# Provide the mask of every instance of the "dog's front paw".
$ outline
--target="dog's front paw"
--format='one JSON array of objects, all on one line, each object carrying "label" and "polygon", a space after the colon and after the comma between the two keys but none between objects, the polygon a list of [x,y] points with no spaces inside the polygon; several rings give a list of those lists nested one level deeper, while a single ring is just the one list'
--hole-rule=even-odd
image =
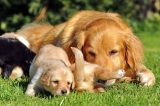
[{"label": "dog's front paw", "polygon": [[155,81],[155,77],[153,73],[148,71],[146,72],[137,72],[136,76],[137,74],[137,80],[141,85],[146,86],[150,86],[154,85]]}]

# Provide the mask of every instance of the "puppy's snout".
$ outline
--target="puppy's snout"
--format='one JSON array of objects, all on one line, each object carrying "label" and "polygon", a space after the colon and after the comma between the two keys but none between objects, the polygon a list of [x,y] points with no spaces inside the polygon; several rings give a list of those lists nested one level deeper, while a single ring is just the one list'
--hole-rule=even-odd
[{"label": "puppy's snout", "polygon": [[66,89],[62,89],[64,90],[61,90],[61,94],[66,95],[67,94],[67,90]]}]

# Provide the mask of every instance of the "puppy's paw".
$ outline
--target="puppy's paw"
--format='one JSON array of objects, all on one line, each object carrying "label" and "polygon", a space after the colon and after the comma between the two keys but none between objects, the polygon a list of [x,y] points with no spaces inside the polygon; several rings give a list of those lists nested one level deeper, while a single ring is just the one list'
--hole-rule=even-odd
[{"label": "puppy's paw", "polygon": [[105,92],[105,89],[102,87],[98,87],[94,89],[94,93],[100,93]]},{"label": "puppy's paw", "polygon": [[34,87],[33,85],[28,85],[27,89],[25,93],[26,95],[31,96],[35,96],[35,92]]},{"label": "puppy's paw", "polygon": [[137,74],[137,80],[141,85],[146,86],[150,86],[154,85],[155,81],[155,78],[153,73],[148,71],[146,72],[137,72],[136,76]]},{"label": "puppy's paw", "polygon": [[98,93],[105,92],[105,88],[104,84],[98,83],[97,82],[94,86],[94,93]]},{"label": "puppy's paw", "polygon": [[118,78],[117,82],[135,82],[133,81],[135,80],[130,77],[123,77],[119,79]]},{"label": "puppy's paw", "polygon": [[18,66],[13,69],[11,74],[9,78],[14,79],[15,79],[19,78],[23,76],[23,69],[20,67]]},{"label": "puppy's paw", "polygon": [[116,79],[111,79],[113,80],[107,80],[105,83],[105,87],[113,85],[116,81]]},{"label": "puppy's paw", "polygon": [[125,70],[121,69],[119,69],[118,72],[118,74],[121,79],[122,76],[123,78],[125,74]]}]

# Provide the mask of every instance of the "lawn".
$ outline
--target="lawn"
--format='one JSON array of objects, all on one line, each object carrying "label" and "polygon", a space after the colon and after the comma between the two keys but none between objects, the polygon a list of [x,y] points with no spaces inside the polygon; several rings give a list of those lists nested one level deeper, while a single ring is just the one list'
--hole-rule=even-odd
[{"label": "lawn", "polygon": [[119,83],[107,88],[105,93],[98,93],[94,94],[86,93],[76,93],[72,92],[69,96],[54,97],[54,96],[39,95],[35,97],[29,97],[25,95],[24,94],[27,84],[27,78],[25,78],[19,79],[15,81],[9,80],[4,80],[0,78],[0,106],[135,106],[140,105],[144,106],[149,105],[160,105],[160,53],[160,31],[155,31],[157,32],[147,32],[139,33],[137,34],[143,42],[145,50],[145,65],[152,70],[156,77],[156,84],[152,87],[144,87],[129,83]]}]

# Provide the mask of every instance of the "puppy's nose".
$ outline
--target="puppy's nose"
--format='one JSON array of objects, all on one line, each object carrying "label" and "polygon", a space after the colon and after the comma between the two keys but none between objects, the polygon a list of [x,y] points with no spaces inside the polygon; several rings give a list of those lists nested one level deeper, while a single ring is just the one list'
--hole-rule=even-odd
[{"label": "puppy's nose", "polygon": [[65,90],[64,88],[62,91],[61,89],[61,94],[65,95],[67,92],[66,88]]}]

